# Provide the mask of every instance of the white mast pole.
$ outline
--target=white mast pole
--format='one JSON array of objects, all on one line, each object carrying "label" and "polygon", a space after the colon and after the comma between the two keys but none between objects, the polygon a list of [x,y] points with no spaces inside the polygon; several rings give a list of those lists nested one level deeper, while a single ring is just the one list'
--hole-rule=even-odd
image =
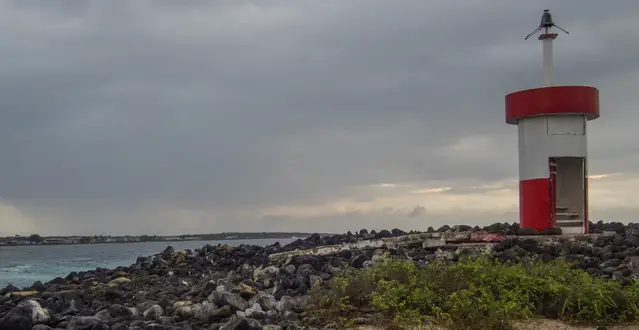
[{"label": "white mast pole", "polygon": [[[551,37],[543,38],[543,80],[544,86],[549,87],[547,86],[552,86],[553,72],[553,39],[555,39]],[[547,26],[545,29],[545,34],[548,35],[549,33],[549,29]]]},{"label": "white mast pole", "polygon": [[552,86],[553,84],[553,41],[558,35],[555,33],[551,33],[550,29],[554,27],[566,33],[569,32],[554,24],[551,14],[548,9],[545,9],[539,27],[524,38],[527,39],[539,31],[543,31],[538,40],[542,40],[543,50],[543,83],[545,87]]}]

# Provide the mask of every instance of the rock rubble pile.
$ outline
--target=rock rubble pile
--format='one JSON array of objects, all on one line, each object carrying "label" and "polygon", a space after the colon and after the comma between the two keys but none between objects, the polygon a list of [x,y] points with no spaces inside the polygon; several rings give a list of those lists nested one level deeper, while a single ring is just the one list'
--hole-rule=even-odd
[{"label": "rock rubble pile", "polygon": [[546,260],[562,258],[593,275],[612,278],[628,284],[639,276],[639,225],[625,225],[618,223],[591,223],[591,231],[597,233],[610,232],[610,235],[574,237],[564,236],[535,237],[539,233],[522,230],[515,224],[494,224],[483,228],[466,226],[442,227],[439,232],[485,231],[493,234],[508,235],[526,234],[527,236],[507,237],[499,242],[471,247],[458,245],[453,246],[425,247],[419,244],[393,249],[381,247],[344,250],[328,255],[293,255],[270,265],[268,256],[272,254],[321,246],[400,236],[407,234],[400,230],[366,231],[323,237],[316,234],[284,246],[277,244],[264,247],[247,245],[233,247],[228,245],[206,246],[196,250],[176,251],[170,247],[156,255],[140,258],[131,266],[71,273],[64,278],[56,278],[46,283],[37,282],[27,288],[6,287],[0,290],[0,329],[33,330],[60,329],[80,330],[175,329],[289,329],[303,329],[306,315],[305,302],[310,290],[317,286],[330,285],[332,277],[344,274],[344,266],[359,268],[368,267],[389,253],[393,256],[412,260],[421,266],[440,258],[453,262],[463,255],[477,253],[490,253],[504,261],[518,261],[534,258]]}]

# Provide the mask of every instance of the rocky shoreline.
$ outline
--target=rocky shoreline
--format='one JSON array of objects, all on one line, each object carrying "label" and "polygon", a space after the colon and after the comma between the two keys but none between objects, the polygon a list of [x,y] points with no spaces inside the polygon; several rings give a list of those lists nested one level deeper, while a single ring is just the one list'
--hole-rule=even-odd
[{"label": "rocky shoreline", "polygon": [[[170,246],[157,255],[139,258],[132,266],[73,273],[46,283],[37,282],[27,288],[6,287],[0,290],[0,329],[33,330],[60,329],[110,329],[115,330],[138,329],[298,329],[309,328],[305,300],[311,289],[317,286],[329,286],[333,277],[345,274],[344,266],[358,268],[369,267],[389,253],[395,257],[414,261],[419,266],[437,260],[456,261],[460,256],[477,253],[489,253],[503,261],[517,261],[535,258],[545,260],[564,259],[592,275],[617,280],[626,285],[639,278],[639,224],[590,223],[591,232],[607,235],[559,236],[557,230],[541,233],[519,228],[517,224],[494,224],[486,227],[446,226],[429,232],[469,234],[478,233],[493,235],[490,241],[477,244],[464,243],[434,246],[410,241],[398,246],[383,245],[331,251],[327,254],[285,253],[298,250],[315,250],[319,247],[404,237],[409,234],[398,229],[325,236],[315,234],[283,246],[277,243],[266,247],[244,245],[233,247],[227,245],[207,246],[195,250],[175,251]],[[275,260],[268,257],[275,254],[287,256]],[[326,328],[334,328],[330,320],[325,320]],[[362,318],[358,323],[366,323],[368,319]]]}]

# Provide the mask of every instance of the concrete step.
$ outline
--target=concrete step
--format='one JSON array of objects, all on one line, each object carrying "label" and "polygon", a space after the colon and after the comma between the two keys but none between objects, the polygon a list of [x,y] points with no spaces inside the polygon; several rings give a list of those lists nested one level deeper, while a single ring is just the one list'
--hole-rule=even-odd
[{"label": "concrete step", "polygon": [[564,227],[583,227],[584,223],[582,219],[557,219],[556,222],[557,227],[563,228]]},{"label": "concrete step", "polygon": [[568,207],[566,206],[556,206],[555,209],[556,207],[556,211],[567,211],[568,209]]},{"label": "concrete step", "polygon": [[582,226],[576,226],[574,227],[561,227],[563,236],[564,235],[569,235],[580,234],[584,234],[584,227]]},{"label": "concrete step", "polygon": [[580,215],[579,213],[571,212],[557,212],[556,214],[557,218],[566,218],[571,219],[577,217],[581,216]]},{"label": "concrete step", "polygon": [[562,234],[584,234],[584,223],[583,219],[571,219],[573,218],[565,219],[559,219],[559,217],[556,221],[556,226],[562,229]]}]

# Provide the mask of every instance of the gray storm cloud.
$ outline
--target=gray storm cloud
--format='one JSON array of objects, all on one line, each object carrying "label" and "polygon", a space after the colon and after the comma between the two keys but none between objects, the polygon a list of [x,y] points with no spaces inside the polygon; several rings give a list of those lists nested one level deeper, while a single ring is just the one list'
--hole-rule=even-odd
[{"label": "gray storm cloud", "polygon": [[[639,25],[636,21],[639,1],[618,1],[608,6],[599,1],[572,1],[533,3],[501,1],[276,1],[70,1],[50,3],[19,0],[0,3],[0,197],[33,219],[66,230],[83,224],[82,231],[105,231],[137,221],[131,231],[157,230],[173,218],[157,214],[166,208],[208,210],[203,216],[191,214],[193,230],[242,229],[249,222],[255,227],[277,230],[293,226],[325,231],[320,222],[244,215],[275,205],[331,202],[352,192],[351,187],[388,182],[415,182],[456,180],[493,181],[517,176],[516,131],[503,122],[503,98],[506,93],[539,85],[541,48],[537,42],[522,40],[536,26],[542,8],[549,5],[559,23],[572,33],[559,39],[556,46],[556,79],[563,84],[592,84],[601,90],[602,118],[590,126],[591,169],[600,172],[629,172],[637,170],[639,150],[632,141],[634,123],[639,117],[634,108],[639,98],[633,91],[639,80]],[[465,140],[485,141],[480,145],[460,146]],[[420,206],[415,207],[414,218],[425,213]]]}]

